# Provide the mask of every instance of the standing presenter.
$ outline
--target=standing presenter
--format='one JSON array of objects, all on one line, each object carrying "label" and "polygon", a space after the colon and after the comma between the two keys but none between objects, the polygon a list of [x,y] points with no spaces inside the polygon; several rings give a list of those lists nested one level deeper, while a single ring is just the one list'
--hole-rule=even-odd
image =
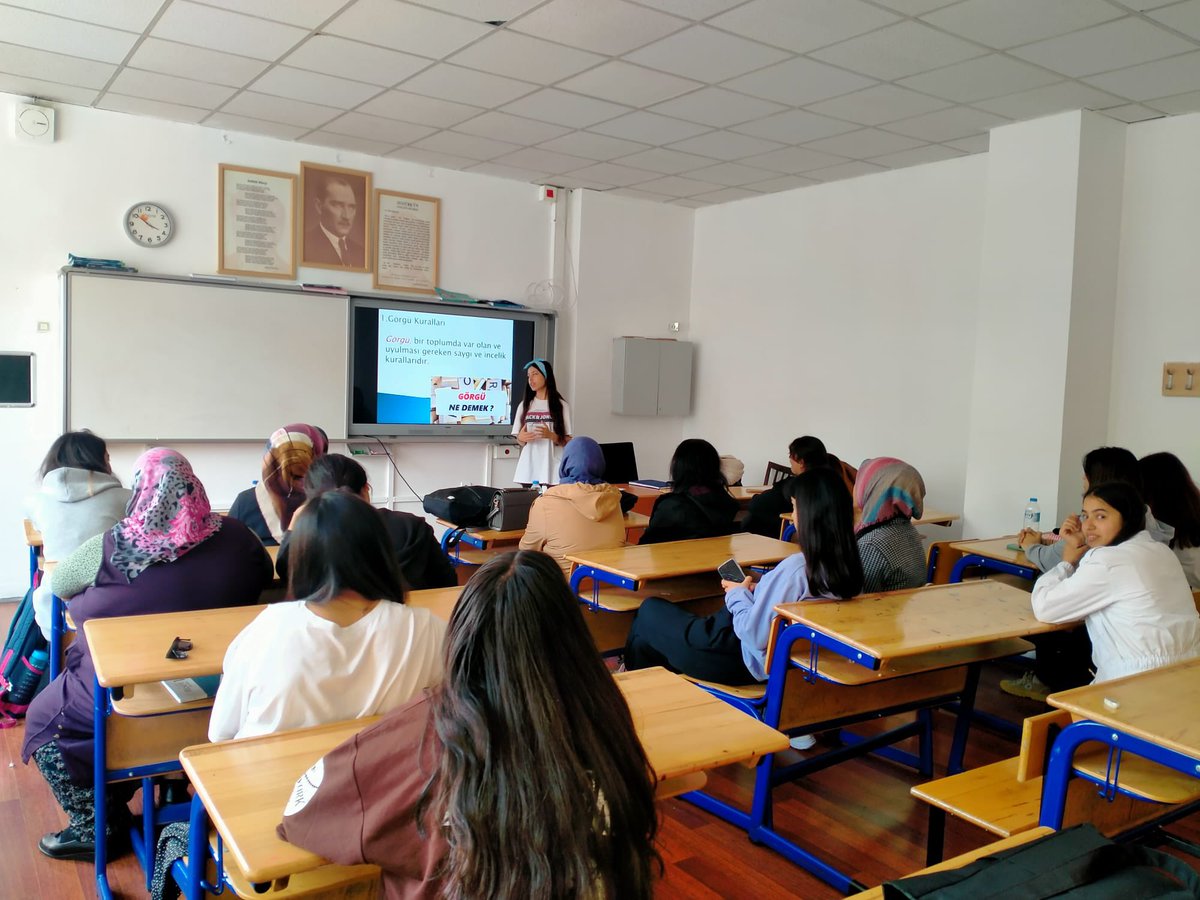
[{"label": "standing presenter", "polygon": [[522,401],[517,405],[513,418],[513,433],[522,447],[514,478],[515,482],[528,485],[536,480],[544,485],[559,483],[559,467],[563,448],[571,437],[571,420],[569,406],[558,391],[553,370],[549,362],[541,358],[535,358],[525,365],[527,384]]}]

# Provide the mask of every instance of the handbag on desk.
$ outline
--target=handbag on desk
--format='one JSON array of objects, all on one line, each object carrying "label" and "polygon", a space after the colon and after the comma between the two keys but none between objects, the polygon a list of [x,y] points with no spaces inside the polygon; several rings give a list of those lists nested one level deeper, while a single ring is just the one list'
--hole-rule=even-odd
[{"label": "handbag on desk", "polygon": [[525,488],[507,488],[505,489],[496,489],[492,497],[487,522],[487,528],[497,531],[512,531],[527,528],[531,505],[539,495],[539,491]]}]

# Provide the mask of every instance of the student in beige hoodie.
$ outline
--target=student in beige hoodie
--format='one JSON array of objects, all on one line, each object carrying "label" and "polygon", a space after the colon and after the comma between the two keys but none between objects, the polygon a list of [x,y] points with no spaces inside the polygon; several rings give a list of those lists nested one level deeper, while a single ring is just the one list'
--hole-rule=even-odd
[{"label": "student in beige hoodie", "polygon": [[559,483],[551,487],[532,504],[525,534],[520,543],[521,550],[539,550],[551,556],[568,575],[572,566],[565,556],[582,550],[613,548],[624,546],[624,523],[619,489],[603,481],[605,466],[603,454],[598,444],[590,437],[575,437],[565,446],[559,470]]}]

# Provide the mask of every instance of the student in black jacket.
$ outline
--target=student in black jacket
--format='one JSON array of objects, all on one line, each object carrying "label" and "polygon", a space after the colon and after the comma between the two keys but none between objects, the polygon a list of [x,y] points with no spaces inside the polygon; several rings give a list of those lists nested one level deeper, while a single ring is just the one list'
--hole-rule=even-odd
[{"label": "student in black jacket", "polygon": [[737,530],[734,520],[739,508],[737,501],[729,494],[725,479],[721,472],[719,454],[709,442],[701,439],[686,439],[677,447],[670,464],[671,490],[657,499],[651,513],[649,522],[639,543],[646,544],[727,535]]},{"label": "student in black jacket", "polygon": [[[424,518],[401,511],[377,509],[382,519],[398,563],[408,587],[413,590],[453,586],[457,584],[455,572],[442,550],[431,528]],[[365,470],[356,461],[339,454],[330,454],[313,461],[303,482],[306,496],[310,500],[332,490],[344,490],[370,501],[370,489]],[[288,577],[288,534],[285,534],[276,559],[276,571],[285,582]]]},{"label": "student in black jacket", "polygon": [[856,470],[827,451],[823,442],[818,438],[806,435],[793,440],[789,446],[789,459],[792,475],[783,479],[767,490],[752,496],[742,526],[746,532],[777,538],[781,532],[780,514],[793,511],[789,497],[790,483],[798,474],[820,468],[832,468],[840,474],[849,493],[853,494]]}]

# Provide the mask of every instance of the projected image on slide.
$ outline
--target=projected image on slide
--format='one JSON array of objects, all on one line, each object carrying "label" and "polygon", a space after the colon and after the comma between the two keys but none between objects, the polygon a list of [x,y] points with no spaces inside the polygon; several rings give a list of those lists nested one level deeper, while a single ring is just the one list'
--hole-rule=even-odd
[{"label": "projected image on slide", "polygon": [[514,324],[511,320],[384,310],[379,311],[378,400],[378,421],[442,424],[508,424],[511,419],[511,385]]}]

